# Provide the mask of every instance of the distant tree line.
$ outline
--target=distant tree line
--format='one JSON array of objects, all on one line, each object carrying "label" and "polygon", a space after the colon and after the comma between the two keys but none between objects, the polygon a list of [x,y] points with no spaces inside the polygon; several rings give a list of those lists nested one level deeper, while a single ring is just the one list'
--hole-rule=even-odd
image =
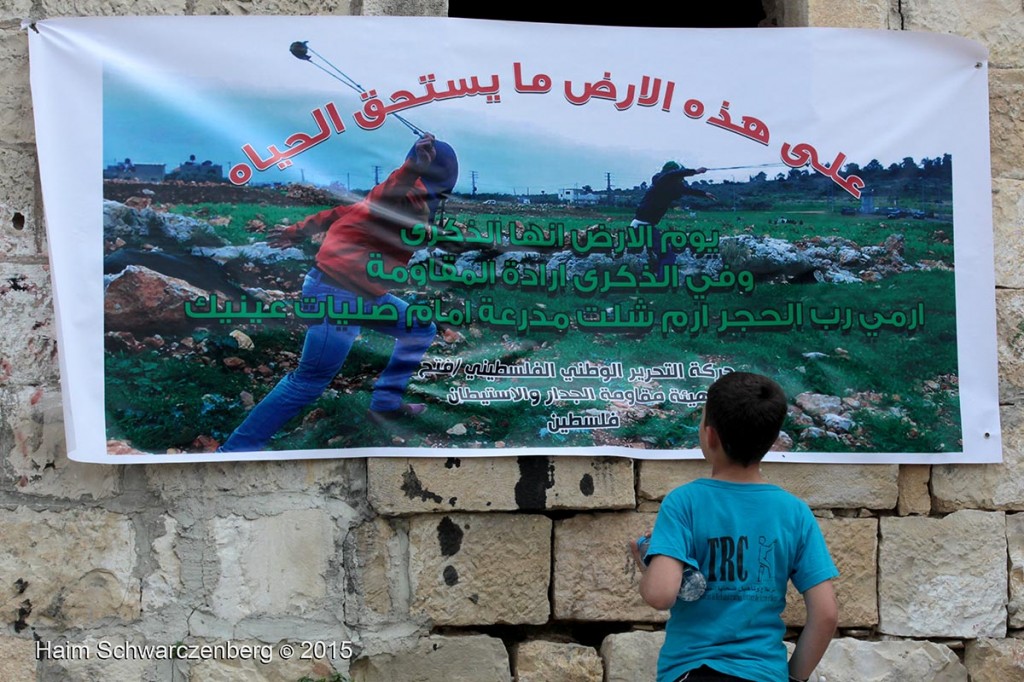
[{"label": "distant tree line", "polygon": [[[769,210],[779,203],[826,200],[838,205],[855,205],[860,203],[827,177],[809,168],[794,168],[771,175],[764,170],[749,176],[747,180],[693,181],[690,185],[715,194],[717,201],[694,197],[685,197],[680,204],[695,210]],[[875,158],[862,166],[852,162],[843,167],[842,176],[856,175],[865,181],[865,191],[872,195],[877,206],[897,206],[908,205],[933,207],[952,201],[952,158],[949,153],[940,157],[924,158],[919,162],[908,156],[898,163],[894,162],[887,167]],[[631,188],[594,189],[589,185],[583,185],[580,192],[599,196],[599,206],[633,207],[638,203],[649,187],[646,181]],[[517,201],[533,204],[565,204],[565,200],[557,194],[544,192],[527,194],[491,193],[479,192],[475,195],[455,194],[461,197],[478,201],[492,201],[506,203]]]}]

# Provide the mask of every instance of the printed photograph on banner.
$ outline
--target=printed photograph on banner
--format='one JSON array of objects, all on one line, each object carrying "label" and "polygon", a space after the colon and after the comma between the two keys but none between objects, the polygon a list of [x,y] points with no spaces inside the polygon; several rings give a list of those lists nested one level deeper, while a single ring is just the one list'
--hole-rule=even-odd
[{"label": "printed photograph on banner", "polygon": [[366,38],[354,25],[345,39],[307,31],[269,45],[256,39],[209,46],[174,60],[112,59],[103,64],[102,127],[103,296],[105,429],[109,454],[296,451],[378,448],[502,450],[595,448],[617,453],[695,450],[706,389],[732,370],[762,373],[777,379],[792,401],[777,450],[798,453],[946,453],[963,451],[955,242],[968,226],[954,225],[956,144],[923,120],[897,135],[878,98],[898,107],[920,96],[903,82],[863,96],[842,87],[806,88],[821,65],[750,66],[738,77],[725,59],[716,71],[696,73],[685,61],[667,58],[672,41],[655,33],[645,54],[574,57],[570,49],[522,50],[519,27],[483,25],[493,47],[484,55],[410,48],[415,29],[374,36],[380,59],[352,58]]}]

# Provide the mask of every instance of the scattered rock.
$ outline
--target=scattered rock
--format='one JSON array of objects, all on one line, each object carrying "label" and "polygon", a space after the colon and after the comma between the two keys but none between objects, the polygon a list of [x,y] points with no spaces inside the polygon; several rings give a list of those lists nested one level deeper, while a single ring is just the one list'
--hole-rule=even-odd
[{"label": "scattered rock", "polygon": [[796,395],[795,402],[803,411],[815,417],[822,417],[827,413],[833,413],[838,412],[841,408],[841,399],[836,396],[807,392]]},{"label": "scattered rock", "polygon": [[259,242],[254,244],[235,246],[205,247],[197,247],[192,249],[192,254],[211,258],[221,264],[226,264],[237,261],[250,263],[271,264],[289,260],[305,260],[306,256],[301,250],[295,247],[277,248],[271,246],[265,242]]},{"label": "scattered rock", "polygon": [[112,241],[121,238],[125,243],[137,246],[158,244],[163,246],[189,244],[225,244],[223,240],[209,223],[198,219],[171,213],[160,213],[153,210],[148,205],[137,208],[114,201],[105,200],[103,205],[104,221],[104,239]]},{"label": "scattered rock", "polygon": [[821,419],[830,431],[846,433],[852,431],[855,426],[855,422],[849,418],[832,413],[827,413]]},{"label": "scattered rock", "polygon": [[125,441],[121,440],[107,440],[107,454],[112,455],[136,455],[147,454],[135,448]]},{"label": "scattered rock", "polygon": [[778,452],[788,452],[792,450],[794,443],[793,439],[786,432],[782,431],[770,449],[771,451]]},{"label": "scattered rock", "polygon": [[140,210],[149,208],[152,203],[152,199],[149,197],[141,197],[133,196],[125,199],[124,205],[129,208]]},{"label": "scattered rock", "polygon": [[315,408],[304,417],[302,422],[305,427],[316,423],[327,417],[327,412],[322,408]]},{"label": "scattered rock", "polygon": [[191,447],[193,451],[206,452],[214,452],[220,445],[219,441],[207,435],[200,435],[192,442]]},{"label": "scattered rock", "polygon": [[442,338],[445,343],[453,344],[465,341],[465,337],[462,333],[452,328],[445,328],[442,332]]},{"label": "scattered rock", "polygon": [[817,427],[810,427],[801,432],[801,440],[807,440],[825,438],[829,438],[838,442],[839,438],[838,435]]},{"label": "scattered rock", "polygon": [[166,276],[144,267],[128,265],[120,274],[114,276],[106,288],[104,299],[104,319],[108,329],[136,332],[186,330],[194,327],[194,321],[185,316],[184,304],[209,294],[205,291],[194,286],[183,280]]},{"label": "scattered rock", "polygon": [[808,274],[816,269],[814,261],[792,243],[783,240],[769,237],[759,237],[752,235],[739,235],[720,239],[719,244],[719,251],[722,262],[735,272],[746,270],[752,272],[755,276],[768,277],[782,277],[793,278]]},{"label": "scattered rock", "polygon": [[106,350],[112,352],[129,352],[134,353],[143,350],[144,346],[136,340],[133,334],[129,332],[107,332],[104,336],[104,345]]},{"label": "scattered rock", "polygon": [[238,345],[238,348],[244,350],[250,350],[255,347],[251,338],[243,332],[239,330],[233,330],[229,335],[234,338]]}]

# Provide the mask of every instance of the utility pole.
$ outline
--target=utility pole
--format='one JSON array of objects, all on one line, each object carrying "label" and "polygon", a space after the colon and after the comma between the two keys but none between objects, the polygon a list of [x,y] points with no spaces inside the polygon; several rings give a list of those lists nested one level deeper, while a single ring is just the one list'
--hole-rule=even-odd
[{"label": "utility pole", "polygon": [[612,188],[611,181],[611,175],[610,171],[605,173],[606,177],[606,189],[609,193],[610,192]]},{"label": "utility pole", "polygon": [[474,170],[471,171],[472,190],[472,194],[474,197],[477,193],[477,186],[478,172]]},{"label": "utility pole", "polygon": [[374,179],[375,177],[374,184],[375,186],[380,183],[379,176],[381,169],[381,165],[373,165],[374,173]]}]

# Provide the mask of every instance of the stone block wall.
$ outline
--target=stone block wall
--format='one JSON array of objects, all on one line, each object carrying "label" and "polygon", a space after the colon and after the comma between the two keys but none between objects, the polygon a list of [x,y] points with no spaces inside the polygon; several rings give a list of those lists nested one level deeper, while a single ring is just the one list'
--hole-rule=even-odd
[{"label": "stone block wall", "polygon": [[[362,681],[634,681],[651,680],[665,616],[644,606],[635,592],[638,578],[623,543],[649,528],[661,500],[671,488],[705,474],[703,463],[588,458],[387,459],[114,467],[83,465],[66,460],[43,214],[38,188],[23,18],[129,14],[445,14],[445,0],[12,0],[0,5],[0,474],[1,680],[276,681],[327,680],[337,673]],[[851,466],[765,465],[765,476],[810,501],[841,570],[841,628],[817,671],[831,682],[901,680],[1003,681],[1024,678],[1024,385],[1024,278],[1018,265],[1024,258],[1024,9],[1018,0],[778,0],[767,2],[778,24],[946,31],[983,41],[991,51],[991,110],[1000,387],[1005,463],[985,466]],[[214,646],[229,641],[253,655],[204,657],[145,655],[140,647]],[[805,619],[800,599],[793,594],[784,616],[792,640]],[[102,645],[138,655],[99,658]],[[326,645],[303,652],[304,640]]]}]

